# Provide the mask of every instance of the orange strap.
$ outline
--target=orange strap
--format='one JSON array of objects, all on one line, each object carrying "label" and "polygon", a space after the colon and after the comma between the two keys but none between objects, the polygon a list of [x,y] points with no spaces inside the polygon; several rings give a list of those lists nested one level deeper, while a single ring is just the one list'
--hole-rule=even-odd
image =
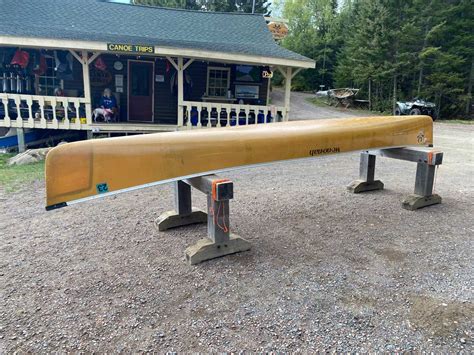
[{"label": "orange strap", "polygon": [[222,227],[219,223],[219,216],[221,209],[221,207],[224,202],[220,202],[219,201],[215,202],[218,204],[218,210],[216,214],[214,210],[211,206],[210,213],[211,213],[213,217],[214,223],[216,225],[222,230],[226,233],[230,230],[229,229],[225,221],[225,210],[226,209],[222,208],[223,220],[224,224]]}]

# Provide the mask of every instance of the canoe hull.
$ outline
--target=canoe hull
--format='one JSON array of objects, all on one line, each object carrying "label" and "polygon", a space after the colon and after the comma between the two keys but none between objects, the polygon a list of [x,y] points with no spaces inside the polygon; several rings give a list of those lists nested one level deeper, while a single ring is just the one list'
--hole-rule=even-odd
[{"label": "canoe hull", "polygon": [[433,144],[432,119],[428,116],[376,117],[289,122],[240,127],[206,129],[84,141],[63,145],[51,150],[46,159],[46,178],[47,206],[63,206],[68,202],[120,191],[144,185],[171,181],[185,177],[201,175],[211,172],[252,165],[338,153],[377,148],[425,145]]}]

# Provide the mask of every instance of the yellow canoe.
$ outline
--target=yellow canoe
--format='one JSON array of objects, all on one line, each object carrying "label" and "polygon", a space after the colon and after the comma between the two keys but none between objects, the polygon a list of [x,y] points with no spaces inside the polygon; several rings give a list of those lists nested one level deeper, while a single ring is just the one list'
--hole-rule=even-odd
[{"label": "yellow canoe", "polygon": [[314,157],[323,155],[376,148],[428,145],[433,142],[432,119],[428,116],[386,116],[287,122],[237,127],[204,129],[105,139],[83,141],[58,146],[50,151],[46,159],[46,178],[47,210],[65,206],[70,203],[153,185],[235,168],[285,160]]}]

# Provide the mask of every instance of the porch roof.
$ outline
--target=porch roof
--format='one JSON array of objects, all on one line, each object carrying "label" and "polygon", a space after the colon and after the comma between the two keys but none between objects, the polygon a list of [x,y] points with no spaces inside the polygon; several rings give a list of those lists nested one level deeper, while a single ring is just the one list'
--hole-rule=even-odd
[{"label": "porch roof", "polygon": [[191,57],[215,59],[235,58],[237,61],[262,64],[284,65],[307,68],[314,68],[314,61],[280,46],[274,41],[263,16],[243,13],[223,13],[183,10],[113,3],[96,0],[50,0],[46,1],[22,0],[20,7],[17,0],[2,0],[2,21],[0,21],[0,44],[15,44],[15,39],[23,39],[19,44],[28,46],[28,39],[42,47],[48,47],[48,41],[35,42],[35,39],[51,39],[49,46],[56,46],[67,41],[71,49],[107,50],[106,43],[137,44],[155,46],[155,54],[176,55],[183,54]]}]

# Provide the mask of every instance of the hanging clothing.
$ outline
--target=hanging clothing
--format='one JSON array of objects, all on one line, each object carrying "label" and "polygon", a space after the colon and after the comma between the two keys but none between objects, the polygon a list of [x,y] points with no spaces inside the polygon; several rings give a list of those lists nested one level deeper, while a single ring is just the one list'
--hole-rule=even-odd
[{"label": "hanging clothing", "polygon": [[47,70],[47,66],[46,57],[41,52],[37,52],[35,58],[34,64],[32,70],[35,75],[40,76],[45,74]]},{"label": "hanging clothing", "polygon": [[28,66],[30,56],[28,52],[18,49],[15,53],[11,62],[11,65],[17,65],[24,69],[25,68]]},{"label": "hanging clothing", "polygon": [[72,56],[69,52],[56,50],[54,52],[55,64],[56,64],[55,69],[58,79],[67,80],[73,80],[73,60]]},{"label": "hanging clothing", "polygon": [[107,67],[103,59],[99,56],[94,62],[94,66],[99,70],[104,71],[108,68]]},{"label": "hanging clothing", "polygon": [[[184,75],[184,80],[183,95],[185,100],[189,98],[190,97],[192,93],[193,83],[192,79],[189,73],[185,72]],[[170,79],[170,91],[172,95],[173,95],[177,94],[178,82],[178,78],[177,71],[174,71]]]}]

